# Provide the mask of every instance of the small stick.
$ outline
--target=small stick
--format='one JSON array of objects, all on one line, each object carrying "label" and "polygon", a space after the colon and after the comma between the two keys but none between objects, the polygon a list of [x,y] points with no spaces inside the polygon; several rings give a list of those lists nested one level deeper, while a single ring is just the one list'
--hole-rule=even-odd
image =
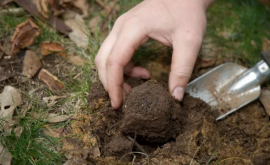
[{"label": "small stick", "polygon": [[147,153],[140,144],[137,143],[137,141],[129,136],[127,136],[128,139],[134,142],[134,145],[142,152],[146,154]]}]

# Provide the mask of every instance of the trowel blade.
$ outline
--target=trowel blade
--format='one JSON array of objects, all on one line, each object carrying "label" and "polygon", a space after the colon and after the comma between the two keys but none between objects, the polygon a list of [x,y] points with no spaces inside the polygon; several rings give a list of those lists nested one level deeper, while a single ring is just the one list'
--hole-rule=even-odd
[{"label": "trowel blade", "polygon": [[234,80],[244,72],[248,69],[238,64],[232,63],[226,63],[217,67],[201,76],[189,83],[186,89],[187,93],[194,97],[199,98],[209,104],[212,108],[214,110],[218,111],[219,116],[218,116],[217,120],[223,119],[228,115],[232,113],[251,102],[257,99],[260,95],[260,86],[253,87],[249,88],[242,92],[232,95],[227,93],[223,91],[225,87],[232,83]]}]

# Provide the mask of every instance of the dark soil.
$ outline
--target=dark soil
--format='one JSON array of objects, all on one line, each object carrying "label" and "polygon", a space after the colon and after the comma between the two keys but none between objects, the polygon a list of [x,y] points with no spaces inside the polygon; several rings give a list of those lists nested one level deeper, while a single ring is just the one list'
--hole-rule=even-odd
[{"label": "dark soil", "polygon": [[[90,151],[87,158],[83,157],[75,161],[91,164],[127,164],[132,161],[134,164],[219,164],[244,165],[248,164],[259,165],[265,165],[270,164],[270,136],[269,117],[259,102],[255,102],[247,106],[238,112],[221,121],[216,122],[216,116],[211,109],[206,103],[199,99],[186,95],[182,102],[177,102],[169,93],[166,87],[153,80],[145,82],[136,79],[132,90],[128,95],[122,107],[117,110],[112,110],[108,95],[105,91],[100,83],[93,83],[88,97],[89,109],[93,112],[75,123],[81,122],[81,128],[84,135],[88,135],[96,139],[96,143],[89,145],[82,137],[83,145],[75,150],[83,155],[86,147],[99,147],[101,154],[100,156],[94,156]],[[71,152],[67,149],[65,153]],[[69,159],[73,160],[72,155]],[[132,82],[132,79],[127,80]]]}]

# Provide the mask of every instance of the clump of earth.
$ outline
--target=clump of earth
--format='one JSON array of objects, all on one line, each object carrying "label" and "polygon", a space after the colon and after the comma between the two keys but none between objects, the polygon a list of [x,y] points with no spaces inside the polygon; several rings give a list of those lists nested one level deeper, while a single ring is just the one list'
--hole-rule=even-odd
[{"label": "clump of earth", "polygon": [[81,113],[77,119],[72,123],[70,131],[81,135],[73,138],[66,138],[66,141],[69,145],[64,146],[64,152],[73,164],[182,164],[231,164],[244,165],[248,164],[259,165],[265,165],[270,164],[270,139],[269,118],[264,110],[258,102],[252,104],[224,120],[217,122],[216,117],[212,111],[210,106],[201,100],[185,94],[183,102],[178,102],[171,96],[166,87],[153,80],[147,81],[142,81],[134,80],[134,88],[127,96],[122,107],[117,110],[112,109],[108,95],[99,82],[93,83],[89,94],[88,101],[90,111]]}]

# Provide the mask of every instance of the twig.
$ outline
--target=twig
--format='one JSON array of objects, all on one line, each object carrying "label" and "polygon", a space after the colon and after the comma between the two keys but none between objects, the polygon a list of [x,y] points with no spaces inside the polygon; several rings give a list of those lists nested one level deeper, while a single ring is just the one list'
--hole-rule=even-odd
[{"label": "twig", "polygon": [[124,154],[120,159],[120,160],[124,159],[122,158],[126,156],[126,155],[133,154],[139,154],[143,155],[147,157],[148,165],[150,164],[150,160],[148,155],[144,153],[140,152],[131,152]]},{"label": "twig", "polygon": [[144,153],[147,153],[140,144],[137,143],[137,141],[129,136],[127,136],[128,139],[134,142],[134,144],[138,149],[139,150]]},{"label": "twig", "polygon": [[133,165],[136,159],[136,155],[133,154],[133,156],[132,165]]}]

